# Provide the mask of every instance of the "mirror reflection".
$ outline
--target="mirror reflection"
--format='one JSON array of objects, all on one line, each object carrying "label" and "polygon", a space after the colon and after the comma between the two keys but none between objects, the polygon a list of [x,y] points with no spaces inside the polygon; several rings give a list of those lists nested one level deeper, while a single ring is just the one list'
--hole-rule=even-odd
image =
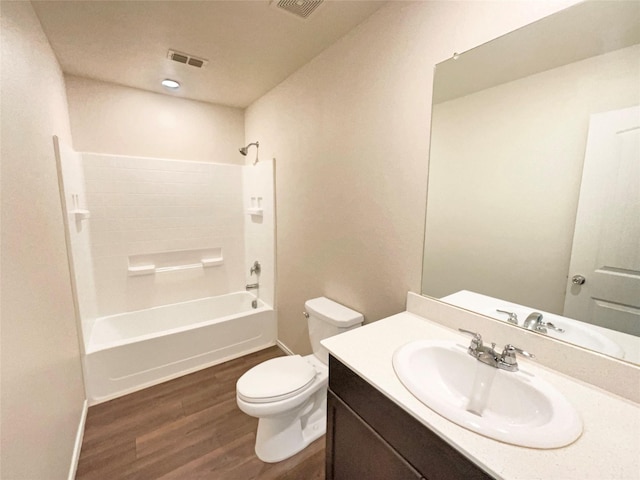
[{"label": "mirror reflection", "polygon": [[584,2],[437,65],[435,75],[422,293],[524,328],[632,362],[640,363],[640,106],[640,4],[636,2]]}]

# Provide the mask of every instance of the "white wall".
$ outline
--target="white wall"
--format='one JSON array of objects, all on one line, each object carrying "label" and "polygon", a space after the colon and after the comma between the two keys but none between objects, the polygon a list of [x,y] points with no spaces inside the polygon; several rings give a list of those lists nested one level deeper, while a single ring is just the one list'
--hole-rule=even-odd
[{"label": "white wall", "polygon": [[435,181],[430,184],[425,263],[426,274],[423,286],[427,293],[439,297],[466,289],[552,312],[562,315],[590,114],[639,104],[640,45],[570,64],[434,106],[430,174]]},{"label": "white wall", "polygon": [[246,114],[246,139],[260,138],[262,153],[277,160],[276,187],[278,224],[277,231],[277,295],[280,340],[298,353],[309,352],[306,324],[300,315],[305,300],[322,294],[363,313],[369,322],[403,310],[407,290],[420,290],[429,143],[430,114],[433,68],[436,63],[575,2],[392,2],[249,107]]},{"label": "white wall", "polygon": [[[87,204],[90,213],[91,249],[94,267],[98,317],[221,294],[244,289],[245,270],[244,217],[242,191],[244,166],[108,155],[82,154],[86,182]],[[167,252],[213,249],[221,248],[224,262],[221,266],[170,271],[142,276],[128,276],[129,256],[150,255],[149,260],[153,263],[163,262]],[[199,256],[188,261],[199,262]]]},{"label": "white wall", "polygon": [[75,151],[146,157],[166,158],[221,163],[244,164],[244,157],[239,154],[238,149],[244,143],[244,115],[241,109],[217,105],[154,93],[104,82],[66,75],[66,79],[72,132]]},{"label": "white wall", "polygon": [[2,151],[2,234],[1,257],[2,264],[1,347],[1,437],[2,479],[54,480],[68,477],[73,449],[84,400],[84,392],[78,342],[52,136],[56,134],[69,144],[71,140],[63,76],[55,57],[29,2],[2,1],[1,5],[2,91],[1,143]]}]

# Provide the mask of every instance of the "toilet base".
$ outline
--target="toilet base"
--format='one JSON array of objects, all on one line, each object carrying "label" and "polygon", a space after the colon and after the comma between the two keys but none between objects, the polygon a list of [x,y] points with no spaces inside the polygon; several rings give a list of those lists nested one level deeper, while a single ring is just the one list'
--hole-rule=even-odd
[{"label": "toilet base", "polygon": [[276,463],[291,457],[305,448],[311,443],[326,433],[326,392],[319,406],[313,408],[313,402],[306,408],[312,411],[301,416],[299,412],[286,415],[260,418],[256,436],[255,453],[260,460],[267,463]]}]

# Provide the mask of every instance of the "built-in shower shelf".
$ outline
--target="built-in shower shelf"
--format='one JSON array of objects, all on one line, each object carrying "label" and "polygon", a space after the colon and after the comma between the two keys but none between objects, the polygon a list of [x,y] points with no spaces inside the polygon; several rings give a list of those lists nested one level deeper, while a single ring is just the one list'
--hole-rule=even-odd
[{"label": "built-in shower shelf", "polygon": [[249,205],[247,209],[247,213],[252,216],[259,217],[263,217],[263,207],[262,203],[263,199],[262,196],[251,196],[249,201]]},{"label": "built-in shower shelf", "polygon": [[215,258],[202,258],[201,263],[202,267],[209,267],[218,266],[223,264],[223,258],[221,257],[217,257]]},{"label": "built-in shower shelf", "polygon": [[149,275],[155,273],[156,269],[155,265],[139,265],[133,266],[129,265],[128,272],[129,276]]},{"label": "built-in shower shelf", "polygon": [[199,269],[219,266],[224,264],[221,248],[212,248],[210,249],[205,249],[163,252],[148,254],[133,255],[129,256],[128,275],[133,276],[152,275],[159,273],[181,271],[192,269]]},{"label": "built-in shower shelf", "polygon": [[76,209],[71,212],[75,217],[76,221],[79,221],[89,219],[91,215],[90,216],[90,211],[85,209]]}]

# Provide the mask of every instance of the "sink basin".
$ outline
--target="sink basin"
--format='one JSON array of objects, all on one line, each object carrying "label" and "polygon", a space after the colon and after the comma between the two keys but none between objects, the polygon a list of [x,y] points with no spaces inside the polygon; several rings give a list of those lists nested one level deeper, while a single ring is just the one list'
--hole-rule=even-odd
[{"label": "sink basin", "polygon": [[482,435],[507,443],[532,448],[547,449],[563,447],[575,441],[582,434],[582,422],[577,412],[564,396],[544,380],[522,371],[508,372],[483,364],[467,353],[467,347],[452,341],[419,340],[404,345],[394,352],[393,363],[396,374],[405,387],[419,400],[440,415],[459,425]]},{"label": "sink basin", "polygon": [[548,336],[588,348],[604,354],[620,358],[624,358],[625,354],[623,349],[613,340],[587,325],[581,322],[556,315],[551,314],[547,314],[544,319],[551,322],[557,327],[562,328],[565,332],[558,332],[549,329],[547,333]]}]

